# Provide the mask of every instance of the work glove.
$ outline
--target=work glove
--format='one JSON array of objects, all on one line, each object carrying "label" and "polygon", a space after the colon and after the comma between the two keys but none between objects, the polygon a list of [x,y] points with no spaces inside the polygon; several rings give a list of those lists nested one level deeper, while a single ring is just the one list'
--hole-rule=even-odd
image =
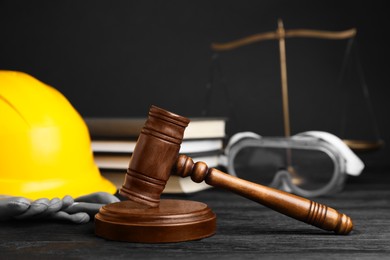
[{"label": "work glove", "polygon": [[80,224],[89,222],[102,206],[119,201],[119,199],[113,195],[105,192],[98,192],[74,199],[70,196],[66,196],[62,199],[56,198],[51,199],[44,198],[33,201],[23,197],[4,197],[0,198],[0,221],[11,220],[45,219],[52,220],[62,220]]}]

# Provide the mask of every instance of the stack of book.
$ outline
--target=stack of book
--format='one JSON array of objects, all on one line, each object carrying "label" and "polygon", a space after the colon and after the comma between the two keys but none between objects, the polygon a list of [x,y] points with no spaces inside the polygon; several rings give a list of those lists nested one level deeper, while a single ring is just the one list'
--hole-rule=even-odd
[{"label": "stack of book", "polygon": [[[118,189],[122,186],[132,153],[136,145],[137,139],[147,118],[85,118],[91,137],[95,163],[99,168],[102,175],[116,185]],[[224,140],[226,136],[225,131],[226,120],[222,118],[193,118],[185,131],[184,137],[179,154],[185,154],[193,158],[194,162],[201,161],[205,162],[210,167],[219,167],[219,159],[223,151]],[[209,188],[209,186],[203,182],[198,184],[194,182],[188,177],[184,178],[176,176],[171,176],[166,185],[164,193],[191,193]]]}]

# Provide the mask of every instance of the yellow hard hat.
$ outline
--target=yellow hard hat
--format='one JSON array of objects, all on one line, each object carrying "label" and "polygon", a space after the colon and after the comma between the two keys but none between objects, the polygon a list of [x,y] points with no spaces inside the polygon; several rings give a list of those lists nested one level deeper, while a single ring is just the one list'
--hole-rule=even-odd
[{"label": "yellow hard hat", "polygon": [[89,133],[86,124],[78,113],[64,96],[55,89],[24,73],[20,72],[0,70],[0,194],[15,196],[23,196],[31,199],[61,197],[68,195],[75,197],[101,191],[108,192],[112,194],[116,192],[116,187],[111,183],[102,177],[94,162]]}]

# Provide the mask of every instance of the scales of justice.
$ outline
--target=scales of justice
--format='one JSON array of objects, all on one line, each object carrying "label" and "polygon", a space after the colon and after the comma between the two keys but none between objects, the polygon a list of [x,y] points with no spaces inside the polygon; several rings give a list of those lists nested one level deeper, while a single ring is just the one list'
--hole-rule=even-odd
[{"label": "scales of justice", "polygon": [[[325,230],[345,235],[352,231],[353,225],[351,218],[329,207],[290,193],[244,180],[207,166],[204,162],[195,162],[185,155],[179,155],[180,145],[183,139],[185,129],[190,122],[188,118],[173,113],[153,105],[149,111],[148,117],[140,134],[126,174],[120,193],[127,200],[103,206],[95,217],[95,235],[111,240],[148,243],[160,243],[196,240],[211,236],[216,232],[216,216],[206,204],[194,201],[159,199],[168,179],[171,174],[186,177],[190,176],[193,181],[199,183],[203,181],[212,186],[225,189],[247,198],[285,215]],[[211,45],[214,51],[228,51],[246,45],[265,40],[279,40],[284,119],[284,130],[286,138],[290,136],[285,39],[291,37],[310,37],[328,39],[344,39],[353,38],[356,33],[355,29],[339,32],[320,31],[300,29],[296,30],[285,30],[280,19],[276,31],[251,36],[231,42]],[[354,149],[375,149],[381,146],[381,142],[369,142],[349,139],[348,144]]]},{"label": "scales of justice", "polygon": [[[345,52],[337,85],[341,88],[341,82],[346,70],[347,65],[350,61],[352,48],[355,43],[355,37],[358,31],[354,28],[342,31],[330,31],[303,29],[291,29],[285,30],[282,19],[278,19],[278,30],[263,33],[259,33],[225,43],[212,43],[211,48],[214,52],[219,53],[227,52],[235,50],[245,46],[265,41],[273,40],[277,40],[279,44],[280,68],[281,82],[282,104],[283,115],[284,135],[287,138],[291,136],[288,87],[286,53],[286,38],[311,38],[329,40],[348,40],[346,47]],[[365,151],[372,151],[381,148],[384,144],[381,139],[370,98],[368,88],[365,80],[362,66],[356,50],[356,69],[364,97],[365,104],[359,104],[366,107],[370,122],[365,122],[372,126],[372,133],[373,137],[361,139],[352,139],[342,137],[344,142],[354,151],[358,152]],[[342,122],[340,137],[345,135],[345,122]],[[345,114],[345,110],[340,112]],[[343,95],[348,96],[348,93]]]}]

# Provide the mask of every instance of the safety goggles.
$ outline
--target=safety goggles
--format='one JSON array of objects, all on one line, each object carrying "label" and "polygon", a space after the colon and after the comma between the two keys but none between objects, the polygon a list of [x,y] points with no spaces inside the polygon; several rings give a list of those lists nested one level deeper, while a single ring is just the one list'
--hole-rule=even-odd
[{"label": "safety goggles", "polygon": [[225,151],[227,162],[227,168],[229,173],[243,179],[284,190],[299,195],[307,197],[313,197],[322,195],[335,193],[343,189],[347,175],[359,175],[365,166],[360,159],[338,138],[328,133],[316,131],[310,131],[289,138],[275,137],[262,137],[252,133],[241,133],[232,137]]}]

